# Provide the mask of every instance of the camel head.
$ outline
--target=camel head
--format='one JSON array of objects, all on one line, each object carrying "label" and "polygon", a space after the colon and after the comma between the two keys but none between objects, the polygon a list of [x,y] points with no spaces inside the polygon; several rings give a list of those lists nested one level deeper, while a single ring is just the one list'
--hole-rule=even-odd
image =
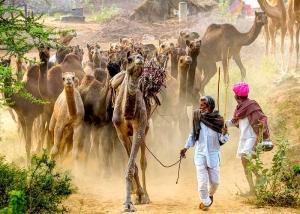
[{"label": "camel head", "polygon": [[48,62],[50,57],[50,47],[46,46],[42,44],[41,44],[38,49],[39,51],[39,55],[41,62]]},{"label": "camel head", "polygon": [[185,48],[186,46],[186,41],[188,40],[192,41],[199,38],[200,37],[198,33],[196,32],[181,31],[179,36],[178,39],[178,46],[181,48]]},{"label": "camel head", "polygon": [[95,67],[100,67],[101,60],[101,56],[100,49],[98,48],[94,48],[94,50],[92,52],[92,62],[93,62]]},{"label": "camel head", "polygon": [[143,70],[144,64],[144,58],[141,53],[139,53],[131,54],[129,51],[127,54],[127,68],[126,66],[127,74],[128,74],[136,79],[141,75]]},{"label": "camel head", "polygon": [[76,77],[74,72],[66,72],[62,73],[62,78],[64,86],[65,87],[69,88],[72,87],[72,88],[77,86],[78,82],[79,82],[77,77]]},{"label": "camel head", "polygon": [[57,64],[58,62],[59,64],[62,63],[66,55],[72,52],[72,51],[71,47],[62,47],[58,49],[56,53]]},{"label": "camel head", "polygon": [[187,68],[191,65],[192,61],[192,58],[189,56],[180,56],[179,59],[178,63],[179,67],[183,68]]},{"label": "camel head", "polygon": [[80,61],[84,60],[83,59],[84,52],[82,48],[78,45],[76,46],[74,46],[72,52],[73,53],[79,57]]},{"label": "camel head", "polygon": [[255,23],[256,23],[261,26],[263,26],[263,25],[267,24],[268,20],[266,15],[265,12],[255,12]]},{"label": "camel head", "polygon": [[200,51],[201,44],[201,40],[196,40],[192,41],[188,40],[186,42],[187,48],[187,52],[189,56],[193,57],[197,57],[199,55]]}]

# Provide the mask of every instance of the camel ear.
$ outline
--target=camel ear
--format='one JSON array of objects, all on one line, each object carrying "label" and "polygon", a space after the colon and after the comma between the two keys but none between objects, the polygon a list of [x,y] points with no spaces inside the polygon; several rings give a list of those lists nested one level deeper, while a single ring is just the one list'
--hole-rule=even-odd
[{"label": "camel ear", "polygon": [[190,46],[191,42],[188,40],[186,40],[186,45],[189,46]]},{"label": "camel ear", "polygon": [[129,58],[131,54],[129,50],[127,53],[127,58]]},{"label": "camel ear", "polygon": [[186,33],[183,31],[182,31],[180,32],[180,36],[182,36]]}]

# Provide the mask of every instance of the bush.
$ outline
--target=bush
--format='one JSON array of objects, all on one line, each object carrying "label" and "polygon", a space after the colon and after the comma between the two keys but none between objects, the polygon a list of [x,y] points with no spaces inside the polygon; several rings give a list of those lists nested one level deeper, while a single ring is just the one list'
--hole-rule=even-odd
[{"label": "bush", "polygon": [[[27,213],[61,213],[65,211],[65,209],[61,204],[65,198],[74,192],[74,188],[71,183],[71,179],[68,173],[55,172],[55,162],[49,159],[45,152],[40,157],[36,156],[33,157],[30,169],[26,170],[24,169],[20,169],[14,165],[6,163],[3,158],[0,161],[0,209],[2,209],[0,213],[24,213],[23,210]],[[17,212],[18,209],[21,212]]]},{"label": "bush", "polygon": [[265,168],[260,158],[262,151],[261,143],[257,145],[256,158],[249,158],[250,162],[251,162],[249,168],[253,173],[257,175],[256,188],[256,198],[254,202],[256,205],[261,206],[269,205],[273,206],[292,207],[296,207],[300,206],[300,165],[292,165],[288,159],[286,155],[288,150],[288,141],[279,138],[276,145],[277,149],[273,157],[271,167],[269,168]]},{"label": "bush", "polygon": [[116,16],[119,12],[119,8],[116,7],[116,6],[113,6],[109,7],[105,7],[100,10],[101,11],[96,11],[92,12],[92,15],[87,19],[91,19],[89,20],[99,22],[104,22],[109,20]]}]

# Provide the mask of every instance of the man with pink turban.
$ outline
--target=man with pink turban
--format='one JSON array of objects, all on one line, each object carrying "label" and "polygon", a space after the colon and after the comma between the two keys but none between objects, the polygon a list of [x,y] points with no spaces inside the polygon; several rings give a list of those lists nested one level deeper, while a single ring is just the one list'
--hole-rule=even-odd
[{"label": "man with pink turban", "polygon": [[237,157],[241,158],[245,174],[250,187],[249,195],[255,193],[254,183],[252,177],[252,173],[248,169],[249,161],[247,158],[248,155],[253,155],[257,144],[258,136],[263,136],[263,141],[272,143],[269,139],[269,131],[268,127],[267,118],[263,112],[261,108],[257,102],[248,98],[249,90],[249,85],[244,82],[234,84],[233,91],[235,95],[235,98],[238,104],[234,112],[233,118],[229,121],[225,122],[228,127],[233,126],[237,126],[240,130],[240,135],[239,144],[237,152]]}]

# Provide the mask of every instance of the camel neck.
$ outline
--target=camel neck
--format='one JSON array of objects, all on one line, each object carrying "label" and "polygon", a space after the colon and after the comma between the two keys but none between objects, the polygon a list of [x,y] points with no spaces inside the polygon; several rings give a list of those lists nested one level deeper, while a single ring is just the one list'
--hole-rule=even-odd
[{"label": "camel neck", "polygon": [[285,17],[286,13],[285,8],[283,1],[284,0],[278,0],[278,4],[276,6],[272,6],[266,1],[268,0],[258,0],[258,2],[263,11],[268,15],[266,16],[277,19],[282,19],[280,18]]},{"label": "camel neck", "polygon": [[237,43],[241,46],[247,46],[254,42],[255,40],[258,36],[263,26],[262,24],[259,24],[254,21],[254,23],[249,32],[245,33],[240,33],[240,35],[237,40]]},{"label": "camel neck", "polygon": [[42,61],[39,66],[40,69],[39,73],[38,86],[41,98],[42,97],[46,97],[47,95],[47,77],[48,63],[44,61]]},{"label": "camel neck", "polygon": [[72,117],[76,116],[77,111],[76,106],[74,90],[74,87],[72,86],[65,86],[64,89],[67,103],[69,115]]},{"label": "camel neck", "polygon": [[186,102],[187,88],[187,73],[190,68],[190,66],[188,65],[180,65],[178,66],[179,76],[179,88],[180,86],[179,93],[179,100],[181,103],[185,103]]}]

